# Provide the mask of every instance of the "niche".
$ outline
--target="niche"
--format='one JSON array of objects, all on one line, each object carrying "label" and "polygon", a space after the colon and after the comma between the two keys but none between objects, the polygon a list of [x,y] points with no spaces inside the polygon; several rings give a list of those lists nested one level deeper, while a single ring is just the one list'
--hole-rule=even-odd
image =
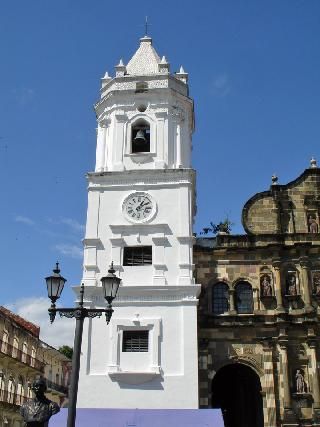
[{"label": "niche", "polygon": [[136,122],[132,125],[131,138],[131,153],[150,153],[150,127],[149,123],[142,119]]}]

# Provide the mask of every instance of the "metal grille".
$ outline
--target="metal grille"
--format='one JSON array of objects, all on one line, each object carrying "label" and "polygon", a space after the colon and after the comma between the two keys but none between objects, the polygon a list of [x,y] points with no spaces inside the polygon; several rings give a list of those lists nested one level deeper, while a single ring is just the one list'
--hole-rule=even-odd
[{"label": "metal grille", "polygon": [[152,264],[152,247],[150,246],[138,246],[136,247],[124,247],[123,265],[126,266],[135,266],[148,265]]},{"label": "metal grille", "polygon": [[228,285],[224,283],[218,283],[213,286],[212,293],[212,309],[214,314],[222,314],[226,312],[228,312],[229,308],[228,297]]},{"label": "metal grille", "polygon": [[122,351],[125,352],[148,352],[149,336],[149,331],[147,330],[137,330],[135,331],[123,331],[123,336]]},{"label": "metal grille", "polygon": [[240,314],[245,314],[252,313],[253,311],[253,297],[252,288],[250,284],[246,282],[241,282],[237,284],[236,289],[236,304],[237,312]]}]

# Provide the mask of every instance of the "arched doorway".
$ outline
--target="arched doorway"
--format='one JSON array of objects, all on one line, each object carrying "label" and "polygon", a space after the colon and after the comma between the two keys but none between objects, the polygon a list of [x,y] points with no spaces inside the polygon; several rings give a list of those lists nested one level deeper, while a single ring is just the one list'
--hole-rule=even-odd
[{"label": "arched doorway", "polygon": [[254,370],[243,364],[238,363],[225,366],[218,371],[212,381],[212,408],[221,408],[224,416],[225,427],[263,427],[263,404],[262,400],[260,379]]}]

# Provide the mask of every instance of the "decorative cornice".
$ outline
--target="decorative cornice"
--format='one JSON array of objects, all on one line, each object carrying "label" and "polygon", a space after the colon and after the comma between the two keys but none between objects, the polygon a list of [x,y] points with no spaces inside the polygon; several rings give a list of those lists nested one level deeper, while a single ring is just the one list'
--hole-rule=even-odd
[{"label": "decorative cornice", "polygon": [[191,169],[163,169],[159,170],[151,169],[145,169],[142,175],[140,170],[117,171],[95,172],[87,173],[88,185],[89,190],[94,191],[100,191],[112,187],[130,187],[134,186],[135,188],[140,186],[144,188],[147,186],[167,187],[172,186],[181,186],[185,185],[188,186],[195,185],[195,170]]}]

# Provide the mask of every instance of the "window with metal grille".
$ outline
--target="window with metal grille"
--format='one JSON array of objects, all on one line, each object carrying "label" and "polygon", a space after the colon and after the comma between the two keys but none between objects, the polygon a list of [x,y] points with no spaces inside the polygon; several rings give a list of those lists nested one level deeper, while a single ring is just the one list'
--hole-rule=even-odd
[{"label": "window with metal grille", "polygon": [[125,330],[127,331],[123,331],[123,335],[122,350],[124,352],[148,352],[149,342],[149,331],[147,330]]},{"label": "window with metal grille", "polygon": [[235,291],[236,301],[236,308],[238,313],[241,314],[248,314],[253,312],[253,295],[252,288],[250,284],[246,282],[239,282],[236,287]]},{"label": "window with metal grille", "polygon": [[228,312],[229,308],[228,285],[224,283],[221,282],[214,285],[212,289],[212,310],[214,314],[222,314],[226,312]]},{"label": "window with metal grille", "polygon": [[152,246],[138,246],[136,247],[124,247],[123,261],[123,265],[126,266],[137,266],[148,265],[152,264]]}]

